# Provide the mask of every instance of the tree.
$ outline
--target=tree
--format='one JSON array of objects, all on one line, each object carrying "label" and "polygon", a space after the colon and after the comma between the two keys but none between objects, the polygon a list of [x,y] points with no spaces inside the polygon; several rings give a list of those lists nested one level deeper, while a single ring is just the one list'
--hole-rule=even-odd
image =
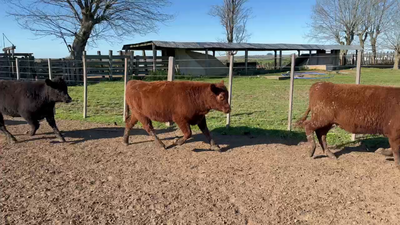
[{"label": "tree", "polygon": [[15,17],[21,27],[32,31],[35,35],[42,36],[52,36],[62,39],[69,49],[71,58],[80,59],[89,41],[93,42],[100,39],[106,39],[107,41],[116,40],[136,34],[143,35],[157,30],[157,24],[170,20],[173,17],[160,11],[169,4],[169,0],[34,0],[30,1],[12,0],[2,0],[7,2],[11,7],[9,14]]},{"label": "tree", "polygon": [[356,33],[358,37],[359,43],[363,50],[361,51],[363,51],[365,47],[365,43],[369,35],[369,30],[371,26],[372,18],[372,11],[371,2],[375,1],[377,0],[365,0],[361,5],[362,10],[359,12],[361,12],[360,19]]},{"label": "tree", "polygon": [[400,1],[398,1],[396,7],[394,7],[393,15],[390,18],[390,22],[388,26],[388,29],[384,32],[383,39],[383,43],[384,47],[394,50],[395,57],[394,58],[394,64],[393,69],[397,70],[399,69],[400,53]]},{"label": "tree", "polygon": [[375,64],[375,60],[377,55],[377,42],[379,35],[388,30],[391,22],[391,18],[395,12],[396,4],[397,0],[368,0],[370,5],[370,9],[369,14],[370,14],[369,21],[369,30],[368,30],[371,47],[373,56],[373,64]]},{"label": "tree", "polygon": [[246,28],[247,22],[251,13],[251,9],[246,7],[245,8],[245,4],[249,0],[223,0],[223,5],[212,5],[209,14],[212,16],[216,17],[220,20],[220,24],[224,27],[226,36],[226,41],[229,43],[241,43],[247,41],[250,35],[248,33]]},{"label": "tree", "polygon": [[311,29],[307,36],[312,40],[321,40],[327,42],[335,42],[341,45],[351,45],[353,41],[363,17],[363,12],[362,12],[364,0],[317,0],[312,9],[311,24],[309,25]]}]

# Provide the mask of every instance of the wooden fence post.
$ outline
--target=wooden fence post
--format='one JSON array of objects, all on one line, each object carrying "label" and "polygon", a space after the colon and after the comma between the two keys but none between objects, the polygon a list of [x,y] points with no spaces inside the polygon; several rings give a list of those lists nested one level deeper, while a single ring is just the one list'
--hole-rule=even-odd
[{"label": "wooden fence post", "polygon": [[51,60],[52,59],[48,58],[48,66],[49,78],[51,81],[52,77],[52,73]]},{"label": "wooden fence post", "polygon": [[83,75],[84,89],[83,110],[83,118],[86,118],[87,116],[87,76],[86,59],[86,50],[85,52],[84,50],[82,59],[83,65]]},{"label": "wooden fence post", "polygon": [[[172,81],[174,80],[175,72],[175,58],[171,56],[169,57],[168,70],[168,74],[167,79],[168,81]],[[166,122],[166,126],[170,127],[173,124],[170,122]]]},{"label": "wooden fence post", "polygon": [[[230,54],[230,58],[229,73],[229,93],[228,102],[231,107],[232,97],[232,91],[233,73],[234,56],[231,52]],[[228,113],[227,115],[226,126],[229,127],[230,125],[230,119],[231,113]]]},{"label": "wooden fence post", "polygon": [[17,80],[21,79],[20,78],[20,74],[19,65],[19,59],[17,58],[14,60],[16,61],[15,64],[16,62],[15,68],[16,66],[16,70]]},{"label": "wooden fence post", "polygon": [[111,50],[109,50],[109,77],[110,81],[112,79],[113,69],[113,63],[112,65],[113,57],[113,51]]},{"label": "wooden fence post", "polygon": [[290,81],[290,86],[289,99],[289,103],[288,120],[288,131],[291,131],[292,125],[292,119],[293,101],[294,81],[295,69],[295,54],[292,54],[291,59],[291,64]]},{"label": "wooden fence post", "polygon": [[126,97],[126,88],[128,80],[128,57],[126,54],[125,59],[125,63],[124,67],[125,65],[124,72],[124,100],[123,107],[124,105],[123,110],[123,121],[125,121],[127,114],[126,115],[127,110]]},{"label": "wooden fence post", "polygon": [[[356,84],[360,84],[361,74],[361,50],[358,50],[357,55],[358,56],[357,59],[356,78]],[[351,140],[354,141],[356,140],[356,134],[352,134],[351,136]]]},{"label": "wooden fence post", "polygon": [[171,56],[169,57],[168,70],[168,75],[167,79],[168,81],[172,81],[174,80],[175,72],[175,58]]}]

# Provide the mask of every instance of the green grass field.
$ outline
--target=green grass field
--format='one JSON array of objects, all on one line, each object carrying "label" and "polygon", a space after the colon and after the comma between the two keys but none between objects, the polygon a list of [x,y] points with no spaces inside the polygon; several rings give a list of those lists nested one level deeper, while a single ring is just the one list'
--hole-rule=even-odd
[{"label": "green grass field", "polygon": [[[270,80],[265,78],[265,76],[258,76],[256,77],[235,77],[233,81],[233,92],[231,126],[228,130],[225,126],[226,117],[223,113],[214,111],[207,114],[207,120],[209,129],[215,132],[226,134],[240,134],[271,135],[292,138],[304,137],[304,131],[295,129],[295,132],[287,132],[288,103],[289,95],[289,80]],[[83,86],[73,86],[69,87],[69,92],[74,101],[70,104],[59,104],[57,107],[57,119],[83,120],[94,122],[109,123],[111,124],[115,122],[119,125],[123,126],[122,114],[123,108],[123,82],[119,81],[112,82],[102,82],[88,86],[88,118],[82,119],[83,93]],[[362,68],[361,84],[366,84],[400,86],[400,71],[388,69],[378,69]],[[321,81],[317,79],[303,80],[296,79],[294,91],[294,112],[293,110],[294,121],[302,115],[307,107],[308,103],[308,89],[314,82]],[[338,128],[334,128],[328,135],[328,142],[331,144],[342,144],[350,141],[350,134]],[[334,73],[332,78],[324,80],[336,83],[355,83],[355,70],[345,70],[338,74]],[[222,79],[193,79],[195,80],[209,82],[218,82]],[[154,123],[156,128],[161,128],[165,124],[158,123]],[[226,85],[228,81],[225,77]]]}]

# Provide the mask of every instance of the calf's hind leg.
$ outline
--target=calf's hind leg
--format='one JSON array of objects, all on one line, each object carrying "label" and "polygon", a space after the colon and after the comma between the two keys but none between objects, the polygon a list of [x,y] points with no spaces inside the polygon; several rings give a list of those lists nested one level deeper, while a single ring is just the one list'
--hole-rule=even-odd
[{"label": "calf's hind leg", "polygon": [[152,125],[152,121],[147,117],[140,115],[135,115],[138,120],[142,123],[143,127],[148,133],[150,135],[153,137],[158,146],[164,149],[165,149],[165,144],[159,139],[155,133],[154,128]]},{"label": "calf's hind leg", "polygon": [[328,133],[332,126],[330,125],[327,126],[322,128],[320,128],[315,131],[319,142],[323,151],[327,154],[327,156],[333,159],[337,159],[337,158],[328,148],[326,138],[327,133]]},{"label": "calf's hind leg", "polygon": [[131,115],[126,119],[125,124],[125,129],[123,138],[123,142],[127,145],[129,144],[129,133],[131,129],[135,126],[138,121],[138,120],[133,114]]},{"label": "calf's hind leg", "polygon": [[397,138],[389,138],[389,142],[392,150],[395,163],[398,169],[400,169],[400,137],[395,137]]},{"label": "calf's hind leg", "polygon": [[181,145],[188,139],[192,136],[192,132],[189,123],[188,123],[185,121],[175,121],[178,126],[181,130],[183,134],[183,137],[180,138],[174,142],[174,144],[179,145]]},{"label": "calf's hind leg", "polygon": [[306,121],[305,120],[304,125],[306,134],[308,142],[310,145],[309,153],[309,157],[313,157],[313,156],[315,152],[316,146],[314,138],[314,134],[315,128],[312,127],[312,124],[310,120]]},{"label": "calf's hind leg", "polygon": [[4,119],[2,114],[0,112],[0,131],[2,131],[5,135],[8,141],[12,143],[18,142],[17,141],[13,135],[6,129]]}]

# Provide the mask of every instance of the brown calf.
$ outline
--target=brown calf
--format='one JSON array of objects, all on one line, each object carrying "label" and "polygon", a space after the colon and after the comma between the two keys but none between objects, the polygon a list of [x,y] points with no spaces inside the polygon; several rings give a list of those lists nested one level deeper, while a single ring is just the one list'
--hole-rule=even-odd
[{"label": "brown calf", "polygon": [[[397,167],[400,169],[400,88],[367,85],[339,84],[335,84],[327,82],[319,82],[312,85],[309,92],[309,106],[303,117],[296,124],[304,126],[308,141],[312,145],[309,154],[311,158],[315,151],[314,130],[323,150],[330,158],[337,158],[327,147],[326,136],[334,124],[349,132],[357,134],[382,134],[388,137]],[[305,120],[311,110],[311,119],[306,121]]]},{"label": "brown calf", "polygon": [[165,148],[163,142],[157,138],[152,125],[152,120],[162,122],[175,122],[185,135],[173,143],[181,146],[192,134],[190,125],[197,125],[208,140],[212,149],[219,149],[212,138],[207,127],[205,115],[212,109],[228,113],[231,111],[228,101],[228,92],[223,82],[215,84],[199,82],[181,81],[176,81],[170,82],[166,81],[150,82],[132,80],[127,83],[126,96],[127,109],[131,111],[131,115],[126,118],[126,125],[124,135],[124,143],[129,144],[129,132],[134,125],[139,121],[142,123],[143,127],[154,139],[160,147]]}]

